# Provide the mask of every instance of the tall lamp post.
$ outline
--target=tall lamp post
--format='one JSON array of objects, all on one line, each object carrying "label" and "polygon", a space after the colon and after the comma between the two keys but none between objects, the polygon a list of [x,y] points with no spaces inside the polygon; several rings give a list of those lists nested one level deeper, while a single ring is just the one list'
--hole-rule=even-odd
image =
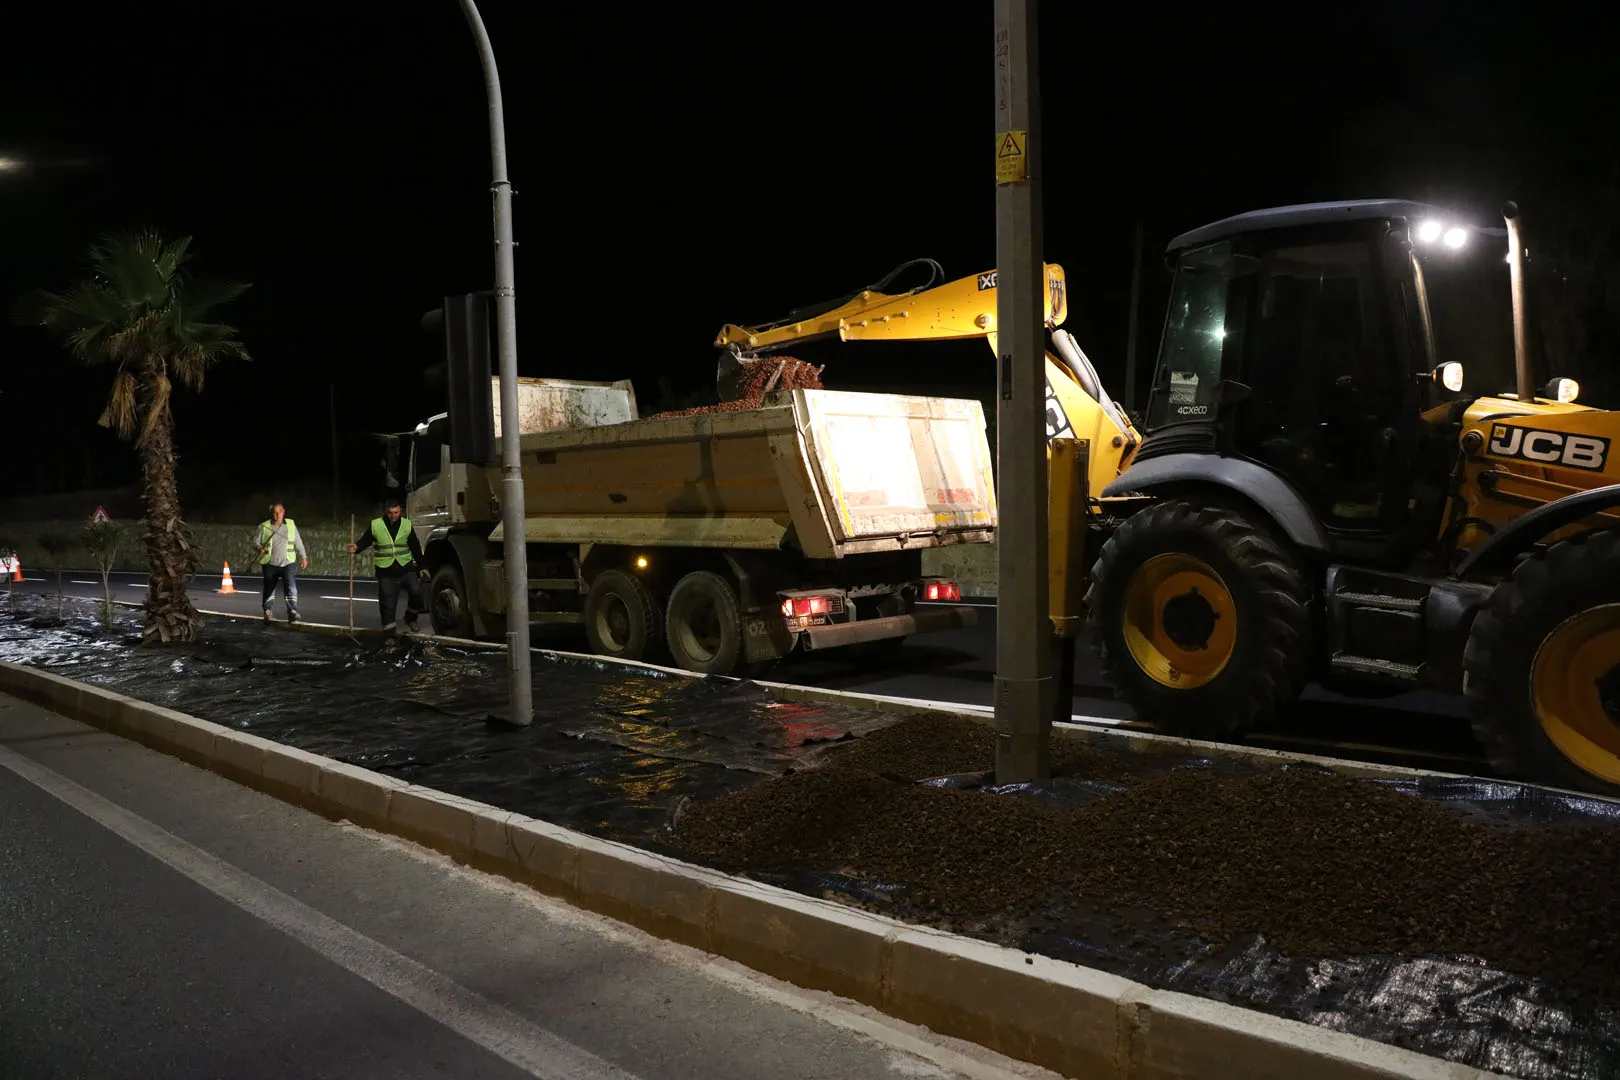
[{"label": "tall lamp post", "polygon": [[521,451],[516,420],[519,414],[517,391],[514,244],[512,222],[512,192],[508,177],[502,97],[497,66],[489,37],[474,0],[459,0],[477,44],[484,73],[490,119],[495,258],[495,288],[496,330],[501,413],[506,419],[501,441],[501,495],[506,595],[506,639],[508,651],[509,722],[515,726],[528,726],[533,719],[524,490],[521,469]]}]

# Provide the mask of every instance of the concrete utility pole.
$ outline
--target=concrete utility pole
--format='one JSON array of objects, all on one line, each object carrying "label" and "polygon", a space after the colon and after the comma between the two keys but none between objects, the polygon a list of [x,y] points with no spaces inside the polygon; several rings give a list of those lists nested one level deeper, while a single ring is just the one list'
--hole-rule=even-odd
[{"label": "concrete utility pole", "polygon": [[485,26],[473,0],[459,0],[478,46],[484,72],[490,117],[495,247],[495,297],[501,414],[504,419],[501,456],[504,553],[506,635],[509,658],[509,722],[516,726],[529,726],[533,716],[524,492],[517,421],[518,416],[514,249],[511,186],[508,178],[502,98],[496,61]]},{"label": "concrete utility pole", "polygon": [[1044,294],[1046,285],[1041,243],[1043,225],[1035,0],[995,0],[995,32],[998,415],[997,445],[999,481],[997,662],[995,683],[996,775],[998,784],[1047,779],[1054,682],[1051,673],[1051,629],[1048,616],[1048,568]]}]

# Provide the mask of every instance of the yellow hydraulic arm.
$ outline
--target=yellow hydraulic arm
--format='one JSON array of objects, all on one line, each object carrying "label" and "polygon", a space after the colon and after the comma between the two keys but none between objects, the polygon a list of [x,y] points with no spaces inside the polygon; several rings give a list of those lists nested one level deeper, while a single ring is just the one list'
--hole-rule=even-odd
[{"label": "yellow hydraulic arm", "polygon": [[[1047,263],[1044,313],[1054,349],[1046,352],[1047,424],[1050,495],[1051,613],[1056,633],[1071,637],[1078,629],[1079,601],[1087,568],[1082,564],[1089,493],[1099,492],[1124,469],[1140,438],[1127,417],[1103,389],[1094,368],[1071,336],[1059,329],[1067,315],[1067,288],[1062,266]],[[868,288],[829,309],[799,318],[747,327],[726,324],[715,338],[715,345],[743,359],[804,342],[835,337],[842,341],[905,341],[986,338],[993,353],[996,349],[997,271],[991,271],[895,295]]]},{"label": "yellow hydraulic arm", "polygon": [[[714,341],[716,345],[744,359],[808,341],[835,337],[842,341],[906,341],[986,338],[993,353],[996,348],[997,274],[994,270],[897,295],[866,289],[829,310],[799,319],[751,326],[724,325]],[[1140,439],[1130,421],[1105,391],[1093,367],[1070,335],[1058,329],[1068,315],[1066,279],[1061,265],[1047,263],[1044,313],[1056,352],[1046,352],[1047,438],[1074,438],[1088,443],[1087,466],[1088,491],[1099,491],[1120,473]]]},{"label": "yellow hydraulic arm", "polygon": [[[866,289],[833,309],[796,321],[784,321],[749,327],[726,324],[715,339],[717,348],[734,347],[744,353],[766,352],[792,344],[835,336],[844,341],[946,340],[988,336],[994,350],[997,274],[993,270],[934,287],[893,295]],[[1061,265],[1046,264],[1045,321],[1049,327],[1060,326],[1067,317],[1066,282]]]}]

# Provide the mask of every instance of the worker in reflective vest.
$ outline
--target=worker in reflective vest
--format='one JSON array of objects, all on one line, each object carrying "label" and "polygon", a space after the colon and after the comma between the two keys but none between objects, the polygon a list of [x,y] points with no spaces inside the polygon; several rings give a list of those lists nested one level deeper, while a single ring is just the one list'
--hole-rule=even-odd
[{"label": "worker in reflective vest", "polygon": [[298,622],[296,577],[298,569],[308,567],[307,551],[294,521],[286,516],[284,505],[278,503],[270,507],[270,518],[259,525],[255,535],[255,545],[263,579],[263,617],[266,622],[272,620],[272,604],[278,586],[282,589],[288,623]]},{"label": "worker in reflective vest", "polygon": [[349,545],[349,552],[356,553],[372,550],[374,570],[378,585],[379,614],[382,627],[387,629],[396,626],[398,601],[401,590],[407,594],[405,621],[407,630],[416,631],[418,617],[426,610],[422,586],[428,575],[422,550],[409,518],[404,517],[401,501],[396,498],[386,503],[383,516],[372,519],[368,531]]}]

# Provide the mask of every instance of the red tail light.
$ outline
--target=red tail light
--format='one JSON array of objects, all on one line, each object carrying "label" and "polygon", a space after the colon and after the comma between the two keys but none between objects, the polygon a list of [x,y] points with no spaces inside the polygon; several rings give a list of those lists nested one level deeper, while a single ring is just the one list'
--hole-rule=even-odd
[{"label": "red tail light", "polygon": [[925,599],[931,601],[961,600],[961,592],[958,584],[951,582],[932,582],[925,585]]},{"label": "red tail light", "polygon": [[830,614],[831,606],[828,596],[813,596],[784,599],[781,606],[783,615],[788,618]]}]

